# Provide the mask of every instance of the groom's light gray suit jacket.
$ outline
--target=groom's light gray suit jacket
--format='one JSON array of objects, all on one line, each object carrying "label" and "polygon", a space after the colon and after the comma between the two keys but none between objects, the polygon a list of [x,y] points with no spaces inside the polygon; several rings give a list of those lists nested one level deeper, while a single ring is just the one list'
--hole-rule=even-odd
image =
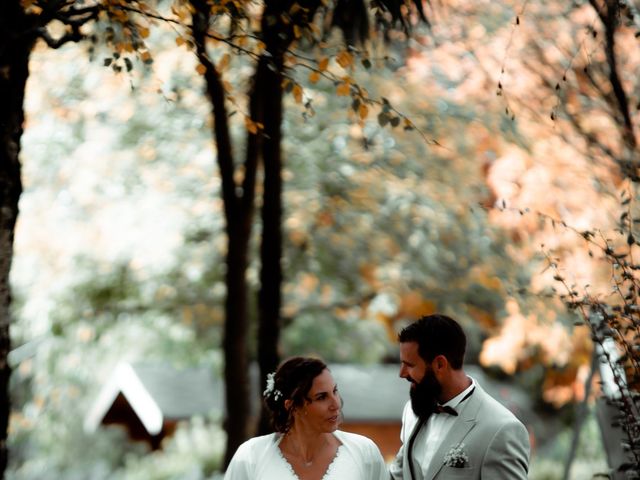
[{"label": "groom's light gray suit jacket", "polygon": [[[440,445],[426,445],[436,450],[432,462],[421,471],[423,480],[470,479],[499,480],[526,480],[527,476],[530,448],[528,432],[522,423],[507,409],[485,392],[476,384],[473,394],[457,408],[459,414],[449,432]],[[390,466],[391,478],[395,480],[412,480],[407,458],[409,441],[419,423],[408,401],[403,413],[403,424],[401,434],[402,445],[395,459]],[[464,450],[469,460],[464,468],[457,468],[445,465],[445,457],[452,447],[464,442]],[[420,468],[414,460],[414,470]]]}]

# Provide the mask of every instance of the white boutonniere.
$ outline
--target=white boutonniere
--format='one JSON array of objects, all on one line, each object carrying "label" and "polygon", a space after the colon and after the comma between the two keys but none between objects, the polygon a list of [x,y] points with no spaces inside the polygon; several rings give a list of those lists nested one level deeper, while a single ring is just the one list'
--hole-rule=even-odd
[{"label": "white boutonniere", "polygon": [[459,444],[452,446],[444,458],[444,465],[455,468],[462,468],[468,465],[469,459],[467,454],[464,449],[465,446],[464,443],[459,443]]}]

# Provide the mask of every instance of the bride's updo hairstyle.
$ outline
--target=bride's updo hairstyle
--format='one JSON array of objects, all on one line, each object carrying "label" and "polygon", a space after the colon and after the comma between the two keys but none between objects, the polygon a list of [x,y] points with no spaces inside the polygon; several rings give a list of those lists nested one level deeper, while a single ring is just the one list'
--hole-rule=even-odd
[{"label": "bride's updo hairstyle", "polygon": [[[308,394],[315,378],[327,369],[327,365],[319,359],[306,357],[292,357],[281,364],[276,371],[267,376],[267,387],[263,394],[265,403],[272,415],[272,425],[276,432],[285,433],[289,431],[293,424],[293,413],[297,408],[301,408],[305,403],[310,401]],[[285,400],[291,400],[292,404],[289,409],[285,409]]]}]

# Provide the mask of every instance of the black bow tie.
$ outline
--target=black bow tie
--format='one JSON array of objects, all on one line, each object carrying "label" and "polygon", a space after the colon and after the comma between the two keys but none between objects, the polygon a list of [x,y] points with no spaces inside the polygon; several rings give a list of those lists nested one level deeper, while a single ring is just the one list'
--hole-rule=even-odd
[{"label": "black bow tie", "polygon": [[458,415],[457,411],[453,408],[449,406],[436,405],[434,408],[433,413],[436,414],[444,413],[449,414],[454,416],[458,416]]},{"label": "black bow tie", "polygon": [[[432,413],[436,414],[445,413],[455,416],[458,416],[458,412],[453,408],[449,406],[443,406],[437,404],[434,408]],[[474,387],[461,399],[459,403],[462,403],[472,395],[476,387]]]}]

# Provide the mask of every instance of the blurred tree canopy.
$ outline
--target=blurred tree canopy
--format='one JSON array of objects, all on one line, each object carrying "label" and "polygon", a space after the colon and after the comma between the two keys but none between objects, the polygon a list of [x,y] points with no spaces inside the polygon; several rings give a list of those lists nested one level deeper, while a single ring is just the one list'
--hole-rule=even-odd
[{"label": "blurred tree canopy", "polygon": [[[636,195],[624,180],[633,151],[624,134],[616,138],[615,94],[592,100],[607,79],[606,54],[597,34],[579,35],[599,26],[587,3],[560,16],[560,4],[451,2],[427,33],[388,50],[335,47],[331,54],[317,54],[302,28],[299,39],[312,59],[286,55],[283,82],[282,148],[283,304],[277,319],[283,321],[282,354],[317,353],[335,361],[377,361],[392,358],[395,329],[415,316],[437,310],[456,315],[470,332],[472,358],[511,374],[535,373],[534,394],[557,406],[582,398],[580,386],[592,352],[589,334],[547,297],[526,295],[547,289],[555,280],[538,245],[552,249],[571,273],[606,289],[610,278],[593,262],[581,239],[563,228],[563,222],[580,230],[617,224],[620,187]],[[245,48],[255,44],[257,57],[236,54],[235,46],[209,37],[206,52],[198,51],[198,42],[181,29],[178,42],[146,24],[140,34],[149,46],[138,53],[93,47],[92,55],[116,74],[77,66],[78,49],[66,46],[53,55],[38,47],[27,103],[23,153],[25,178],[14,275],[16,288],[14,343],[24,346],[14,377],[13,469],[20,478],[36,478],[48,464],[62,476],[105,476],[158,468],[112,448],[112,433],[100,433],[100,443],[91,453],[79,418],[67,419],[68,410],[82,412],[118,358],[167,358],[176,363],[206,363],[219,373],[224,363],[219,352],[228,313],[227,247],[222,181],[211,166],[220,159],[208,133],[220,124],[200,94],[214,65],[228,80],[223,85],[231,146],[247,159],[250,143],[263,137],[267,123],[254,116],[240,92],[251,91],[252,62],[264,52],[258,38],[248,38]],[[255,293],[266,286],[264,265],[256,260],[261,244],[247,237],[247,358],[258,357]],[[247,167],[235,156],[234,195],[243,196]],[[190,32],[195,6],[183,1],[173,13]],[[632,90],[635,50],[627,49],[620,68]],[[221,440],[212,441],[218,459],[193,476],[206,475],[220,466]],[[230,14],[224,8],[211,21],[227,30]],[[62,449],[77,451],[86,462],[70,465]],[[632,43],[633,26],[613,38],[625,45]],[[337,335],[350,336],[349,349],[335,339]],[[579,64],[585,51],[589,69]],[[256,184],[259,199],[267,187]],[[88,258],[69,264],[80,253]],[[185,46],[200,56],[185,55]],[[186,435],[200,430],[192,424]]]},{"label": "blurred tree canopy", "polygon": [[[185,77],[184,55],[167,47],[151,74],[134,71],[113,76],[96,65],[87,71],[68,60],[65,68],[51,69],[42,50],[33,68],[45,86],[64,74],[69,89],[39,90],[34,82],[28,110],[44,112],[30,118],[25,140],[27,192],[23,205],[20,239],[32,239],[18,251],[38,250],[45,260],[19,255],[15,275],[19,293],[28,285],[29,296],[19,296],[15,344],[54,344],[20,363],[14,381],[24,402],[15,417],[17,463],[25,473],[39,466],[26,460],[47,449],[47,437],[38,437],[37,419],[58,412],[59,419],[72,403],[75,411],[84,411],[100,383],[120,359],[167,358],[180,364],[210,360],[213,370],[221,371],[221,359],[210,348],[220,344],[224,297],[224,226],[215,197],[220,184],[212,175],[206,130],[192,112],[202,108],[198,95],[199,78],[192,65]],[[485,211],[461,206],[487,194],[486,188],[472,176],[456,191],[444,169],[450,158],[434,156],[433,170],[425,172],[427,149],[414,131],[392,133],[380,127],[376,119],[354,127],[344,109],[351,100],[333,95],[331,85],[310,84],[306,87],[316,100],[315,117],[304,121],[307,110],[290,97],[292,112],[285,120],[287,163],[285,234],[285,321],[287,328],[282,347],[286,353],[316,352],[336,361],[376,361],[391,355],[394,324],[429,308],[446,308],[456,296],[465,295],[477,305],[473,313],[499,316],[501,303],[496,275],[515,273],[504,253],[505,238],[485,224]],[[327,342],[310,346],[305,318],[319,318],[317,311],[325,311],[326,328],[315,337]],[[69,423],[78,425],[65,436],[72,451],[90,443],[81,429],[80,417]],[[363,345],[350,352],[333,343],[332,331],[353,331],[353,345]],[[77,386],[53,404],[47,392],[51,385],[47,379],[58,379],[57,384]],[[77,56],[76,47],[55,52],[63,60]],[[248,274],[254,292],[258,287],[255,263]],[[65,461],[54,459],[56,450],[50,450],[53,457],[43,463],[57,462],[63,477]],[[396,77],[391,72],[379,80],[382,89]],[[102,361],[97,365],[84,354],[85,348]],[[86,468],[101,455],[98,450],[87,458]],[[76,254],[85,254],[89,259],[68,263]],[[486,273],[479,262],[494,257]],[[60,381],[68,375],[79,376],[85,381]],[[471,272],[472,290],[461,272]],[[54,284],[57,297],[46,300]],[[60,131],[54,143],[48,132]],[[136,337],[137,347],[123,341]],[[462,314],[468,307],[455,301]],[[451,250],[440,254],[443,242]],[[165,322],[172,318],[177,322],[174,328]],[[115,241],[109,232],[119,232]]]},{"label": "blurred tree canopy", "polygon": [[[296,100],[301,103],[303,94],[301,86],[285,79],[295,71],[304,68],[313,70],[316,80],[321,77],[338,78],[329,67],[330,56],[335,56],[335,63],[348,74],[338,82],[336,94],[350,94],[359,104],[360,117],[365,118],[370,101],[358,85],[353,85],[349,72],[353,62],[355,42],[363,42],[375,31],[389,32],[399,30],[408,33],[414,13],[426,21],[421,1],[379,0],[352,2],[340,0],[333,2],[313,0],[283,2],[267,1],[258,5],[253,2],[225,2],[194,0],[175,4],[171,9],[186,29],[186,38],[179,36],[177,42],[193,50],[199,62],[197,71],[203,75],[206,95],[211,103],[213,121],[212,130],[220,176],[227,240],[225,284],[226,288],[224,339],[228,445],[225,464],[229,462],[237,447],[248,438],[250,431],[247,340],[248,324],[248,297],[246,274],[250,261],[249,256],[256,188],[260,187],[261,217],[259,286],[257,307],[258,325],[257,358],[263,387],[266,376],[279,364],[279,345],[282,273],[282,211],[283,169],[282,146],[283,96],[289,85]],[[251,65],[251,73],[239,76],[243,83],[232,88],[225,74],[232,55],[241,57]],[[239,156],[234,149],[231,133],[231,115],[243,112],[246,141]],[[263,409],[259,429],[264,432],[269,428],[267,414]],[[343,38],[331,40],[331,34],[336,26]],[[256,182],[259,166],[262,170],[261,184]]]},{"label": "blurred tree canopy", "polygon": [[[349,8],[340,0],[335,5],[319,1],[299,2],[266,2],[258,7],[253,2],[181,1],[171,2],[171,17],[154,11],[155,2],[113,0],[79,1],[12,0],[3,6],[2,15],[6,33],[1,39],[2,67],[6,73],[1,93],[6,105],[2,112],[3,139],[2,202],[2,248],[4,261],[0,272],[3,312],[0,316],[0,389],[6,408],[0,415],[0,471],[4,471],[7,462],[6,437],[9,404],[7,390],[10,372],[6,359],[9,351],[9,313],[10,299],[8,279],[13,251],[13,236],[21,192],[20,161],[19,155],[24,118],[23,101],[31,52],[37,40],[43,39],[50,48],[57,48],[69,42],[88,40],[95,44],[99,39],[114,50],[104,63],[116,72],[132,71],[135,58],[147,64],[153,61],[144,41],[150,34],[149,22],[161,20],[164,24],[186,28],[188,39],[178,35],[177,42],[194,50],[199,63],[197,70],[204,77],[205,91],[211,103],[216,154],[222,182],[221,194],[226,224],[227,245],[225,281],[226,289],[224,342],[227,405],[228,461],[239,444],[247,438],[249,411],[246,342],[248,300],[246,278],[254,205],[257,166],[261,160],[263,171],[261,285],[258,304],[260,322],[258,358],[262,374],[275,368],[278,362],[277,346],[279,329],[281,270],[281,138],[283,77],[287,62],[284,56],[295,48],[305,31],[306,47],[324,48],[325,43],[320,34],[336,26],[344,31],[347,45],[355,39],[363,40],[369,33],[369,8],[365,2],[350,3]],[[230,47],[233,54],[242,55],[255,62],[255,72],[247,91],[245,125],[247,132],[246,158],[241,168],[236,162],[232,147],[227,103],[237,103],[221,76],[230,57],[227,52],[220,61],[211,57],[207,43],[220,42]],[[410,11],[399,0],[372,0],[376,30],[392,30],[398,22],[408,32]],[[342,65],[351,56],[345,49],[338,57]],[[414,2],[414,9],[424,18],[421,2]],[[330,12],[333,22],[327,25],[321,20]],[[95,32],[87,33],[87,24],[92,24]]]}]

